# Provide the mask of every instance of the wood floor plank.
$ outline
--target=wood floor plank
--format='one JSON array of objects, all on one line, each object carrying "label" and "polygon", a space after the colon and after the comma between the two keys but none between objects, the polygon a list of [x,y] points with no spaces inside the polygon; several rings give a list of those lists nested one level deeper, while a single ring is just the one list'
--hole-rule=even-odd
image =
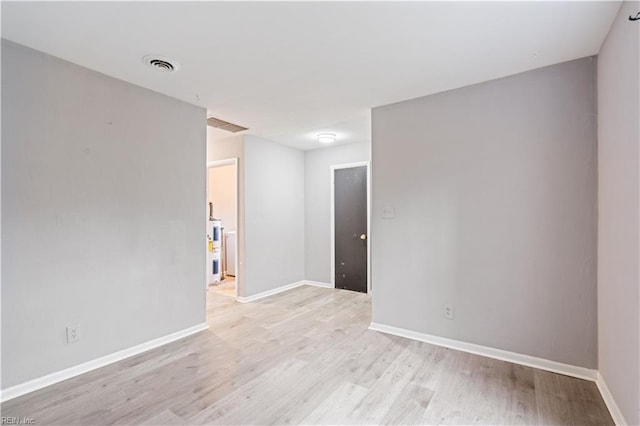
[{"label": "wood floor plank", "polygon": [[251,303],[239,303],[233,298],[215,291],[208,291],[207,312],[210,329],[192,336],[1,404],[3,416],[30,417],[39,425],[186,424],[546,424],[609,425],[613,422],[594,383],[368,330],[370,322],[370,296],[342,290],[303,286]]},{"label": "wood floor plank", "polygon": [[422,419],[434,393],[434,391],[414,382],[408,382],[400,392],[395,402],[390,406],[380,423],[387,425],[398,425],[417,424],[421,423]]},{"label": "wood floor plank", "polygon": [[163,411],[147,419],[139,424],[144,425],[152,426],[159,425],[164,425],[175,426],[188,425],[185,421],[170,410],[163,410]]},{"label": "wood floor plank", "polygon": [[[412,363],[412,353],[408,346],[420,346],[420,342],[416,342],[408,341],[403,349],[390,363],[387,368],[380,369],[381,372],[377,379],[371,386],[370,391],[350,416],[351,420],[362,422],[366,424],[380,424],[388,413],[392,411],[395,403],[402,397],[402,393],[410,383],[414,366]],[[385,360],[382,362],[389,362]]]},{"label": "wood floor plank", "polygon": [[246,423],[263,424],[265,413],[271,407],[265,403],[270,395],[279,396],[284,393],[287,387],[297,377],[298,373],[306,363],[298,360],[289,362],[283,362],[243,386],[236,389],[210,406],[188,419],[191,424],[210,424],[214,422],[218,424],[239,424]]},{"label": "wood floor plank", "polygon": [[574,419],[579,418],[582,425],[590,425],[613,424],[605,405],[601,403],[602,399],[597,390],[595,383],[535,369],[534,374],[534,381],[538,415],[541,422],[548,424],[577,424]]},{"label": "wood floor plank", "polygon": [[318,404],[315,409],[302,420],[300,424],[310,425],[329,424],[327,425],[344,424],[348,424],[349,415],[353,412],[369,392],[369,389],[348,381],[343,381],[334,392]]}]

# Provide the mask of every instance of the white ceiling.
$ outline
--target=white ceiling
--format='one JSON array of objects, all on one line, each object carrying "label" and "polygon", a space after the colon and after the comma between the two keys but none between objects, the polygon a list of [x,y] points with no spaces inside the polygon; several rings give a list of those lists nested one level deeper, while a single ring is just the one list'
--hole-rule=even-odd
[{"label": "white ceiling", "polygon": [[[209,114],[250,128],[250,133],[303,149],[320,148],[314,137],[321,130],[338,134],[337,144],[370,140],[370,108],[455,88],[597,53],[619,7],[620,2],[350,2],[219,3],[203,2],[2,2],[2,37],[101,72],[207,108]],[[181,63],[181,70],[174,74],[163,74],[145,67],[140,59],[149,53],[169,57]],[[225,132],[215,131],[222,137],[231,135]]]}]

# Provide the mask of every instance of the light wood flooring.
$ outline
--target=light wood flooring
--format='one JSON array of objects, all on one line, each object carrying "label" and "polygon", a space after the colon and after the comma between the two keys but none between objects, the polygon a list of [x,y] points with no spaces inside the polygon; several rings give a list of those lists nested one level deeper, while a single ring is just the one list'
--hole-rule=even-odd
[{"label": "light wood flooring", "polygon": [[303,286],[256,302],[244,304],[212,291],[208,292],[208,308],[210,329],[187,338],[2,404],[2,416],[32,417],[36,424],[146,424],[151,425],[212,424],[546,424],[600,425],[613,423],[594,383],[367,330],[370,320],[370,299],[368,295],[342,290]]},{"label": "light wood flooring", "polygon": [[209,284],[209,290],[226,296],[232,297],[236,298],[236,284],[234,276],[226,276],[222,282],[218,284]]}]

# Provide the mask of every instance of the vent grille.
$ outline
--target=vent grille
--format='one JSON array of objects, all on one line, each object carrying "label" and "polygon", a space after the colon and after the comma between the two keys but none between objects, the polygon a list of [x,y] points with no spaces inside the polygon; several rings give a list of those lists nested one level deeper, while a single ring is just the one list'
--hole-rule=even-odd
[{"label": "vent grille", "polygon": [[176,62],[167,58],[154,55],[148,55],[142,58],[143,63],[155,70],[166,73],[170,73],[177,72],[180,68],[179,64]]},{"label": "vent grille", "polygon": [[155,68],[161,71],[166,72],[170,72],[174,70],[175,69],[174,65],[169,62],[159,59],[154,59],[150,61],[150,65]]},{"label": "vent grille", "polygon": [[214,117],[207,117],[207,125],[212,127],[231,132],[232,133],[236,133],[242,131],[249,129],[248,128],[225,121]]}]

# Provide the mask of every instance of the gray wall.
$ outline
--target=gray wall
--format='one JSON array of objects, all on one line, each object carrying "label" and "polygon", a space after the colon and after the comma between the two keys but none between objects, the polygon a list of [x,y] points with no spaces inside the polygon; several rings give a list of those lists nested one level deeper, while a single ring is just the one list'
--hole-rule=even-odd
[{"label": "gray wall", "polygon": [[639,223],[640,217],[639,200],[640,88],[640,23],[628,21],[628,16],[640,12],[640,2],[624,2],[602,47],[598,59],[598,150],[599,162],[598,281],[598,350],[599,369],[608,387],[629,424],[640,424],[640,330]]},{"label": "gray wall", "polygon": [[254,136],[248,135],[244,137],[244,173],[245,231],[244,296],[249,296],[304,279],[304,231],[304,152]]},{"label": "gray wall", "polygon": [[214,136],[214,132],[207,126],[207,161],[216,161],[234,158],[238,158],[238,218],[236,239],[237,243],[238,253],[236,276],[236,283],[238,296],[242,297],[247,295],[245,288],[244,268],[245,250],[245,193],[244,189],[245,185],[244,172],[244,135],[235,135],[222,140],[216,140]]},{"label": "gray wall", "polygon": [[[585,58],[501,79],[374,109],[372,155],[373,171],[372,255],[373,321],[384,324],[590,368],[597,366],[596,326],[596,60]],[[380,219],[383,206],[395,207],[395,219]],[[455,320],[443,318],[444,304],[454,305]]]},{"label": "gray wall", "polygon": [[[2,322],[2,389],[205,322],[203,206],[205,202],[205,110],[8,42],[2,41]],[[81,325],[82,340],[66,345],[65,326],[77,322]]]},{"label": "gray wall", "polygon": [[308,151],[305,152],[305,278],[309,280],[327,283],[331,282],[331,245],[330,227],[331,219],[330,204],[330,166],[355,162],[368,161],[370,157],[370,143],[355,143]]}]

